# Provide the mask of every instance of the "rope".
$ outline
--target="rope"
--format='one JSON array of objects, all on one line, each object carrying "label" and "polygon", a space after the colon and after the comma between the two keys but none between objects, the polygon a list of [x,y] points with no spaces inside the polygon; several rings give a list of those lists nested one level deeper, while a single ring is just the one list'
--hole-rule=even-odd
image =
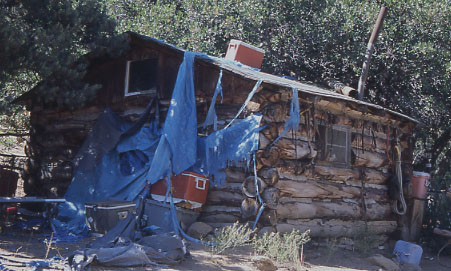
[{"label": "rope", "polygon": [[[395,147],[396,152],[397,156],[395,162],[395,172],[397,179],[399,191],[398,192],[398,199],[393,200],[392,208],[393,212],[399,215],[405,215],[406,213],[407,208],[403,193],[402,182],[401,158],[401,152],[400,148],[399,139],[397,139],[397,144]],[[399,211],[398,202],[400,202],[402,207],[401,211],[400,209]]]}]

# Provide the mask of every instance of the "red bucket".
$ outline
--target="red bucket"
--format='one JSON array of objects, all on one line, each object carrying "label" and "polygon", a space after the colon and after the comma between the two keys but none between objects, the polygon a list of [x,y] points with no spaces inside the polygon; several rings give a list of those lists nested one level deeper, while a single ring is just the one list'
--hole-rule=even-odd
[{"label": "red bucket", "polygon": [[430,176],[428,173],[422,172],[413,171],[413,176],[411,177],[412,187],[412,193],[414,198],[423,199],[425,199],[427,194],[427,188],[429,185],[429,180]]}]

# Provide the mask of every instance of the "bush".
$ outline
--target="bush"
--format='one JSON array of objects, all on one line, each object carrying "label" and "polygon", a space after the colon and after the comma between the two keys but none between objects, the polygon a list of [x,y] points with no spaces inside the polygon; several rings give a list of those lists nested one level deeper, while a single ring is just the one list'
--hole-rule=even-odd
[{"label": "bush", "polygon": [[234,248],[242,246],[246,244],[251,240],[251,235],[255,232],[246,225],[241,225],[237,222],[230,226],[221,228],[220,230],[215,233],[213,243],[214,241],[215,245],[211,247],[211,251],[216,254],[220,254],[227,250],[227,249]]},{"label": "bush", "polygon": [[307,230],[303,234],[296,230],[294,230],[290,233],[286,233],[282,235],[279,233],[264,233],[262,237],[254,239],[253,246],[256,252],[256,253],[267,256],[279,262],[292,262],[297,263],[302,262],[302,258],[303,252],[299,253],[299,249],[306,243],[310,240],[309,234],[311,230]]}]

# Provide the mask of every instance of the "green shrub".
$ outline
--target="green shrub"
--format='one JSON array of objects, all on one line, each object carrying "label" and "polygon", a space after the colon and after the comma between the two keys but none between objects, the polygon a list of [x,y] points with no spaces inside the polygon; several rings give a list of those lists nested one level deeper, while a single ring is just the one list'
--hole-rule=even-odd
[{"label": "green shrub", "polygon": [[251,241],[251,235],[255,232],[246,225],[241,225],[237,222],[232,225],[222,228],[214,234],[213,243],[214,241],[215,245],[211,247],[211,251],[216,254],[220,254],[227,250],[227,249],[239,247],[245,245]]},{"label": "green shrub", "polygon": [[308,230],[302,233],[294,229],[292,232],[281,235],[278,233],[264,233],[262,237],[255,238],[253,242],[253,248],[255,249],[256,253],[267,256],[279,262],[293,262],[297,263],[302,262],[302,257],[303,253],[299,254],[299,248],[303,249],[303,245],[311,240],[309,236],[310,230]]}]

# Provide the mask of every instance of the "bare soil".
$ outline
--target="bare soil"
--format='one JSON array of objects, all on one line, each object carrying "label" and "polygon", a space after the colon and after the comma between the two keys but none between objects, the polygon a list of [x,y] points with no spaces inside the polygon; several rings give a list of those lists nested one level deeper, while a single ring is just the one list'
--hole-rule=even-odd
[{"label": "bare soil", "polygon": [[[76,250],[84,247],[94,239],[88,238],[76,243],[45,244],[50,235],[44,233],[17,231],[8,231],[0,234],[0,263],[10,270],[33,270],[33,267],[27,266],[34,261],[51,261],[50,267],[40,270],[68,270],[67,257]],[[250,248],[241,248],[228,251],[223,255],[214,255],[205,247],[195,244],[189,244],[190,255],[179,265],[167,267],[138,267],[126,270],[162,270],[166,271],[179,270],[201,270],[210,271],[223,270],[238,271],[257,270],[252,258],[256,256]],[[334,270],[381,270],[376,266],[370,264],[367,260],[368,255],[382,254],[389,258],[392,247],[388,244],[384,250],[375,250],[365,255],[345,249],[339,249],[310,244],[304,248],[304,257],[305,261],[301,270],[305,271]],[[450,268],[440,265],[437,260],[436,255],[426,250],[421,263],[422,270],[440,271],[451,270]],[[292,263],[283,264],[275,263],[280,271],[295,271],[297,267]],[[441,262],[451,267],[451,257],[444,255],[440,257]],[[93,266],[92,270],[124,270],[124,268],[109,268],[98,266]],[[0,264],[0,270],[4,270]]]}]

